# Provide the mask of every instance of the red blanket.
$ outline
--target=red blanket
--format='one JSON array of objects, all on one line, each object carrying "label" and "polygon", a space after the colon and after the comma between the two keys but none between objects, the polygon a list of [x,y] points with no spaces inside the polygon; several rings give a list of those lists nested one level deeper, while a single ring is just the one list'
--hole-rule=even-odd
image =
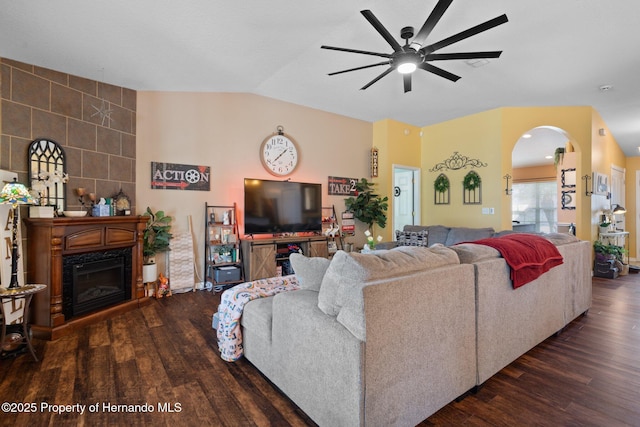
[{"label": "red blanket", "polygon": [[561,255],[554,244],[542,237],[533,234],[515,233],[495,238],[482,239],[468,243],[487,245],[498,250],[511,269],[511,278],[514,289],[534,280],[538,277],[552,268],[563,263],[563,259]]}]

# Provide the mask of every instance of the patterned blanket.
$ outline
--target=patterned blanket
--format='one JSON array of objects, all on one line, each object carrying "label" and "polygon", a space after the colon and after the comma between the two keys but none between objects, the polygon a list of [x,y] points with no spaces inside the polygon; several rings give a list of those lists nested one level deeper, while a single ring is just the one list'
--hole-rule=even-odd
[{"label": "patterned blanket", "polygon": [[299,289],[299,282],[295,275],[290,275],[279,277],[275,277],[248,282],[237,285],[225,291],[222,295],[217,314],[218,318],[217,338],[221,358],[226,361],[233,362],[241,358],[243,354],[242,336],[240,322],[244,307],[249,301],[259,298],[268,297],[283,292]]}]

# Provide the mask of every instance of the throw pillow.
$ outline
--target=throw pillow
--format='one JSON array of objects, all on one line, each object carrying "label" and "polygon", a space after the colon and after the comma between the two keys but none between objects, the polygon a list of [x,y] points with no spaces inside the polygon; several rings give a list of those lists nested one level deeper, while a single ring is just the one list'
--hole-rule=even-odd
[{"label": "throw pillow", "polygon": [[299,253],[292,253],[289,257],[293,270],[299,281],[300,288],[310,290],[319,291],[323,279],[330,264],[330,260],[322,257],[307,257]]},{"label": "throw pillow", "polygon": [[405,231],[395,230],[396,237],[396,241],[398,246],[428,246],[428,233],[426,230],[416,231]]}]

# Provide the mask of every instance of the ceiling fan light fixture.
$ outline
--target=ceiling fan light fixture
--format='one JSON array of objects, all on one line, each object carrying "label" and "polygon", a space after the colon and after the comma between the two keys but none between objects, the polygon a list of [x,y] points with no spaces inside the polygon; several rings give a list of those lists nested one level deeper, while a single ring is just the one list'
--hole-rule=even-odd
[{"label": "ceiling fan light fixture", "polygon": [[397,70],[400,74],[408,74],[412,73],[417,69],[417,65],[413,62],[409,61],[402,63],[398,65]]}]

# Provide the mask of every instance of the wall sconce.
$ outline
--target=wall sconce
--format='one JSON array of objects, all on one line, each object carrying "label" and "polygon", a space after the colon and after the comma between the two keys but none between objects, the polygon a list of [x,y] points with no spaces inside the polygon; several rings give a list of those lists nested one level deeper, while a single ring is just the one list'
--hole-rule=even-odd
[{"label": "wall sconce", "polygon": [[[588,173],[586,176],[585,174],[582,178],[585,182],[585,195],[588,197],[590,197],[593,193],[594,192],[589,190],[590,187],[589,184],[590,179],[591,181],[591,177]],[[591,190],[593,190],[593,188],[591,185]]]},{"label": "wall sconce", "polygon": [[513,178],[512,177],[510,174],[507,174],[502,178],[506,179],[506,183],[505,194],[508,196],[512,194],[512,189],[509,188],[509,180]]}]

